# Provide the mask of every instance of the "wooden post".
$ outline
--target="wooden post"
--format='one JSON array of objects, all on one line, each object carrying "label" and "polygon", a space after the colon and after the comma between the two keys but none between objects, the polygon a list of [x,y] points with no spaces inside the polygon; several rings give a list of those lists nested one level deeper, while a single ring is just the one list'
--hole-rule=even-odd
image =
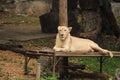
[{"label": "wooden post", "polygon": [[39,80],[40,79],[41,71],[41,63],[37,63],[37,67],[36,74],[36,80]]},{"label": "wooden post", "polygon": [[27,65],[28,63],[28,58],[26,54],[25,56],[25,61],[24,70],[24,74],[27,75],[28,73]]},{"label": "wooden post", "polygon": [[100,57],[100,73],[102,73],[103,61],[103,57]]},{"label": "wooden post", "polygon": [[[59,25],[62,26],[68,26],[68,20],[67,7],[67,0],[59,0]],[[67,76],[68,70],[63,66],[67,66],[68,64],[68,57],[64,57],[61,61],[60,66],[61,64],[60,77],[61,78],[65,78],[63,77]]]},{"label": "wooden post", "polygon": [[62,26],[68,26],[68,21],[67,8],[67,0],[59,0],[59,25]]}]

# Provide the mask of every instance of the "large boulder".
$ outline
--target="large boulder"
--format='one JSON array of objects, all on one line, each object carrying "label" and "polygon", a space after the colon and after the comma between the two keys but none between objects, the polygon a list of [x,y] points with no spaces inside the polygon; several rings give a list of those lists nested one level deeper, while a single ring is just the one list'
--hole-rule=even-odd
[{"label": "large boulder", "polygon": [[49,12],[50,11],[52,6],[51,7],[51,2],[48,0],[49,1],[43,0],[39,0],[41,1],[25,1],[17,3],[16,4],[15,13],[20,14],[24,14],[30,16],[39,16]]},{"label": "large boulder", "polygon": [[112,10],[114,14],[115,17],[120,17],[120,3],[112,2],[111,5],[112,6]]},{"label": "large boulder", "polygon": [[58,18],[59,16],[57,12],[52,12],[45,14],[39,17],[40,19],[41,27],[41,31],[44,33],[56,33],[57,32],[57,28],[59,24]]}]

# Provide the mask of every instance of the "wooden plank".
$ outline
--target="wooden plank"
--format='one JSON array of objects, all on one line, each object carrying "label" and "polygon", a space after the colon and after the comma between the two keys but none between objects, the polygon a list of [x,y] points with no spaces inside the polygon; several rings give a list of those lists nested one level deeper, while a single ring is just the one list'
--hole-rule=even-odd
[{"label": "wooden plank", "polygon": [[[27,52],[26,55],[40,56],[54,56],[58,57],[56,56],[61,57],[81,57],[79,56],[83,57],[87,56],[85,57],[97,57],[104,56],[109,57],[109,55],[105,55],[99,52],[91,52],[87,53],[75,52],[58,52],[50,51],[52,52],[44,51],[40,51],[34,52],[36,51],[29,51],[31,52]],[[116,57],[120,57],[120,52],[118,52],[112,51],[112,52],[115,58]]]},{"label": "wooden plank", "polygon": [[48,54],[44,53],[35,53],[27,52],[26,55],[29,56],[54,56],[54,54],[52,54],[46,53]]},{"label": "wooden plank", "polygon": [[[105,55],[99,52],[91,52],[87,53],[75,52],[57,52],[56,51],[55,56],[64,57],[97,57],[104,56],[108,56],[110,55]],[[112,52],[114,56],[112,57],[120,57],[120,52]]]}]

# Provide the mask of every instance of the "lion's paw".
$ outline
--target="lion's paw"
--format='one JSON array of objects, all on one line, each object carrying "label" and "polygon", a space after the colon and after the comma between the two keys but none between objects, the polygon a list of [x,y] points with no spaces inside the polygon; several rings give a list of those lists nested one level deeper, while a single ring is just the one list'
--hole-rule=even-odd
[{"label": "lion's paw", "polygon": [[113,55],[112,52],[111,52],[107,50],[103,50],[103,53],[108,54],[109,54],[112,59]]},{"label": "lion's paw", "polygon": [[63,48],[62,51],[67,52],[71,51],[70,50],[66,48]]}]

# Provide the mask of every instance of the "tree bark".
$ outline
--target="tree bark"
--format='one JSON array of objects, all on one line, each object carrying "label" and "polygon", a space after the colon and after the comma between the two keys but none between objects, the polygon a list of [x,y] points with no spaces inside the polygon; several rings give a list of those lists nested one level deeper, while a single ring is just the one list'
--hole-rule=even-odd
[{"label": "tree bark", "polygon": [[83,0],[79,0],[79,2],[81,9],[82,20],[81,29],[80,29],[82,33],[80,33],[80,36],[83,37],[92,38],[90,37],[97,38],[98,34],[101,34],[102,32],[106,33],[111,34],[111,31],[118,39],[120,36],[120,30],[118,26],[115,18],[112,11],[110,2],[107,0],[86,0],[88,1]]},{"label": "tree bark", "polygon": [[68,26],[68,21],[67,8],[67,0],[59,0],[59,25],[62,26]]},{"label": "tree bark", "polygon": [[[50,13],[45,14],[41,16],[40,17],[41,28],[42,32],[47,33],[57,33],[57,28],[59,24],[59,0],[53,0],[52,5],[52,11],[51,9]],[[79,0],[68,0],[68,8],[67,6],[68,10],[66,8],[66,13],[67,11],[69,18],[68,16],[68,26],[74,27],[73,28],[71,34],[72,32],[72,36],[74,34],[75,36],[77,32],[79,32],[80,25],[77,23],[77,19],[75,11],[77,7],[77,1]],[[62,21],[64,22],[64,21],[67,16],[64,17],[60,20],[64,20]],[[62,15],[66,14],[63,12],[65,11],[61,12],[61,16]],[[62,6],[60,7],[64,7],[63,6],[61,3]],[[65,25],[63,23],[61,24]],[[79,14],[78,12],[77,15]],[[67,23],[67,21],[65,22],[66,23]]]},{"label": "tree bark", "polygon": [[[100,0],[102,1],[102,5],[100,6],[101,10],[102,20],[102,30],[106,32],[108,32],[104,29],[107,29],[109,34],[110,34],[111,31],[118,39],[120,36],[120,30],[118,25],[117,24],[116,20],[112,11],[110,2],[107,0]],[[106,21],[106,25],[105,23]]]},{"label": "tree bark", "polygon": [[84,0],[79,0],[79,2],[81,9],[82,13],[81,11],[82,20],[81,25],[80,31],[81,30],[80,36],[82,37],[91,38],[96,38],[100,32],[101,30],[101,20],[100,11],[99,4],[98,0],[86,0],[88,1]]},{"label": "tree bark", "polygon": [[[67,0],[59,0],[59,25],[62,26],[67,26],[68,28],[68,16],[67,13],[68,15],[67,10]],[[68,70],[63,66],[67,66],[68,64],[68,57],[63,57],[60,64],[61,68],[60,74],[60,78],[63,78],[67,76],[68,72]]]}]

